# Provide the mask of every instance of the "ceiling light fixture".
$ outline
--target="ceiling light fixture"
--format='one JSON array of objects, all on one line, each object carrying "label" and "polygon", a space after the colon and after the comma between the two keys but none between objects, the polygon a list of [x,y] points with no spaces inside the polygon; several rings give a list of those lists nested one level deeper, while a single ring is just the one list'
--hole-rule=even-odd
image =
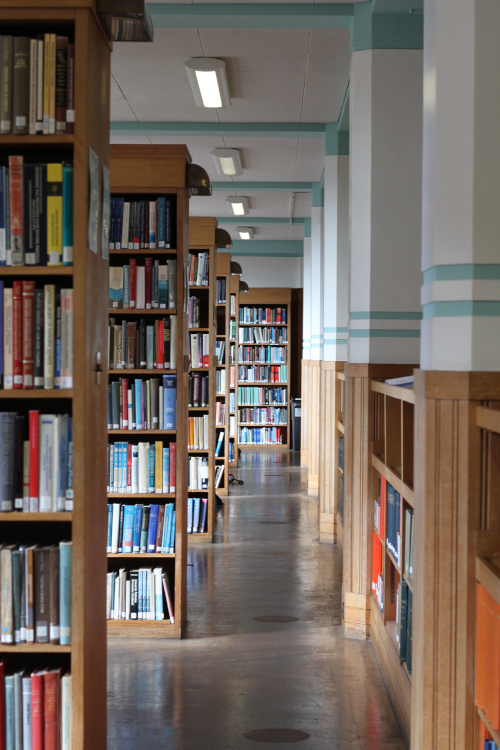
[{"label": "ceiling light fixture", "polygon": [[234,176],[243,174],[242,166],[239,152],[237,149],[219,148],[212,151],[211,153],[218,175]]},{"label": "ceiling light fixture", "polygon": [[239,235],[241,240],[249,240],[253,239],[254,235],[254,230],[250,227],[237,227],[236,231],[237,231]]},{"label": "ceiling light fixture", "polygon": [[228,207],[235,216],[243,216],[249,214],[249,208],[248,199],[245,197],[235,197],[226,197],[226,203]]},{"label": "ceiling light fixture", "polygon": [[185,66],[197,107],[217,108],[228,107],[231,103],[226,72],[226,67],[224,61],[213,58],[191,58],[185,62]]}]

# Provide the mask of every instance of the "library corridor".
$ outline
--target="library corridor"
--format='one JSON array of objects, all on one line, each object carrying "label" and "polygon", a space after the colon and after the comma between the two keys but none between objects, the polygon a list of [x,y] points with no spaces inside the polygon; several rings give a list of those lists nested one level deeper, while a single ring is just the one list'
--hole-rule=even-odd
[{"label": "library corridor", "polygon": [[217,519],[214,544],[188,548],[188,624],[183,641],[141,641],[113,640],[108,643],[108,750],[152,750],[170,748],[181,750],[251,750],[257,741],[271,748],[296,744],[312,750],[404,750],[405,746],[370,643],[344,639],[340,623],[341,591],[341,565],[336,546],[318,544],[318,499],[306,496],[307,472],[298,467],[298,453],[280,451],[244,452],[237,473],[245,484],[232,488]]}]

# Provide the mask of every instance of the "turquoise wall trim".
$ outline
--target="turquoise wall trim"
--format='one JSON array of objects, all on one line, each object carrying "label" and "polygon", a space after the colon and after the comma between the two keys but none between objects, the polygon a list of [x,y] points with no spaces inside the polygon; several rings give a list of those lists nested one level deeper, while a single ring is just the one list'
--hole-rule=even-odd
[{"label": "turquoise wall trim", "polygon": [[343,131],[339,130],[338,123],[330,123],[325,126],[325,155],[349,155],[349,135],[348,131]]},{"label": "turquoise wall trim", "polygon": [[337,345],[347,345],[348,343],[348,339],[330,339],[324,338],[324,344],[326,348],[326,346]]},{"label": "turquoise wall trim", "polygon": [[500,301],[489,301],[466,300],[462,301],[445,301],[433,302],[423,305],[423,318],[426,319],[438,317],[500,317]]},{"label": "turquoise wall trim", "polygon": [[353,23],[351,34],[351,51],[360,51],[370,49],[423,49],[423,13],[399,12],[377,12],[378,4],[373,2],[362,3],[354,5]]},{"label": "turquoise wall trim", "polygon": [[[303,137],[324,138],[325,132],[325,124],[321,123],[230,123],[208,122],[124,122],[116,121],[111,123],[110,134],[125,136],[131,135],[142,136],[182,136],[186,135],[209,136],[215,135],[220,137],[228,136],[263,137]],[[191,8],[194,6],[170,6]]]},{"label": "turquoise wall trim", "polygon": [[[243,217],[216,217],[219,224],[239,225],[243,226],[256,225],[286,225],[290,223],[290,219],[285,217],[252,217],[247,216]],[[293,218],[291,223],[294,225],[304,225],[308,220],[308,218]]]},{"label": "turquoise wall trim", "polygon": [[305,29],[350,29],[353,13],[351,4],[307,4],[303,3],[291,4],[260,3],[252,4],[225,3],[217,4],[213,3],[190,5],[160,3],[146,5],[156,28],[236,28],[241,29],[252,28]]},{"label": "turquoise wall trim", "polygon": [[321,340],[319,341],[323,340],[323,336],[320,334],[311,334],[311,340],[314,339]]},{"label": "turquoise wall trim", "polygon": [[423,284],[425,285],[437,281],[478,280],[500,280],[500,264],[453,264],[449,265],[440,265],[429,268],[423,272]]},{"label": "turquoise wall trim", "polygon": [[339,132],[349,132],[349,117],[350,109],[349,111],[350,93],[350,84],[348,84],[347,89],[342,108],[341,112],[339,116],[338,124],[338,128]]},{"label": "turquoise wall trim", "polygon": [[346,327],[325,327],[324,329],[324,333],[346,333],[348,332],[348,328]]},{"label": "turquoise wall trim", "polygon": [[361,311],[359,312],[350,312],[348,317],[352,320],[418,320],[422,319],[422,312],[397,312],[387,311],[367,312]]},{"label": "turquoise wall trim", "polygon": [[281,240],[272,241],[258,240],[233,240],[232,247],[230,251],[233,256],[245,256],[294,257],[303,257],[303,241]]},{"label": "turquoise wall trim", "polygon": [[311,218],[306,218],[305,222],[304,223],[304,237],[311,237]]},{"label": "turquoise wall trim", "polygon": [[324,190],[323,179],[319,182],[315,183],[312,192],[312,207],[324,207]]},{"label": "turquoise wall trim", "polygon": [[379,329],[379,330],[369,329],[351,329],[349,333],[349,338],[420,338],[420,330]]},{"label": "turquoise wall trim", "polygon": [[262,192],[260,191],[275,192],[312,192],[314,188],[315,183],[309,182],[260,182],[238,181],[232,182],[211,182],[212,190],[225,191],[244,190]]}]

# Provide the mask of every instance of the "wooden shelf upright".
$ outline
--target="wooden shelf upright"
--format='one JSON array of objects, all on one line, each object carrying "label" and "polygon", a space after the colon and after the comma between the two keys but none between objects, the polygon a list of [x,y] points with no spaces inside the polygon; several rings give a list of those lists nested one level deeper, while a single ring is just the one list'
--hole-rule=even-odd
[{"label": "wooden shelf upright", "polygon": [[[239,297],[240,277],[239,273],[229,277],[230,294],[229,315],[229,336],[230,366],[234,368],[234,381],[230,376],[229,395],[229,469],[237,468],[238,464],[238,430],[237,426],[238,404],[238,389],[236,383],[238,348]],[[230,406],[234,406],[233,410]]]},{"label": "wooden shelf upright", "polygon": [[[217,369],[220,373],[224,372],[225,378],[225,384],[223,390],[216,392],[216,400],[224,405],[225,409],[224,440],[224,456],[216,460],[216,464],[224,464],[224,470],[219,487],[215,489],[216,494],[223,496],[228,495],[229,484],[228,480],[229,432],[229,405],[230,383],[230,368],[229,361],[230,343],[229,339],[230,323],[229,309],[230,301],[230,270],[231,254],[227,252],[218,252],[216,263],[217,285],[216,300],[216,342],[224,341],[226,354],[223,365]],[[221,292],[225,289],[225,294]]]},{"label": "wooden shelf upright", "polygon": [[[290,442],[290,366],[289,357],[291,334],[290,312],[291,288],[253,288],[240,297],[239,304],[238,333],[239,337],[238,345],[238,353],[247,349],[252,352],[250,360],[238,362],[236,386],[238,402],[237,436],[239,448],[264,449],[275,448],[288,450]],[[254,407],[286,408],[286,423],[268,422],[242,422],[242,409]],[[252,403],[245,403],[241,396],[242,388],[262,388],[266,396],[271,388],[286,389],[286,400],[283,404],[275,402],[266,404],[266,397],[261,405],[253,402],[257,399],[252,398]],[[275,383],[270,380],[262,381],[239,380],[240,372],[249,372],[263,366],[272,367],[286,365],[286,378]],[[255,310],[270,308],[273,316],[278,307],[285,311],[286,323],[262,323],[244,322],[244,312],[247,307]],[[245,431],[257,428],[271,429],[275,427],[281,430],[281,442],[263,443],[246,440],[252,434]],[[267,335],[273,329],[276,341],[261,344],[256,342],[255,330],[263,331]],[[271,354],[269,362],[255,362],[259,351],[264,351],[266,357]],[[278,352],[284,349],[284,358],[282,362],[276,361],[274,352]],[[280,336],[284,338],[284,343],[279,341]],[[245,334],[248,330],[252,334]]]},{"label": "wooden shelf upright", "polygon": [[[208,327],[209,345],[209,365],[206,371],[208,378],[208,401],[206,407],[198,407],[188,406],[189,417],[199,417],[208,416],[208,489],[195,491],[191,494],[207,498],[207,518],[205,532],[188,534],[188,543],[212,542],[215,518],[215,477],[216,461],[215,457],[216,439],[216,407],[215,388],[216,372],[218,367],[215,352],[215,342],[216,304],[215,300],[216,288],[216,262],[217,252],[216,241],[217,219],[210,217],[189,217],[189,250],[191,254],[209,252],[209,264],[208,285],[198,286],[190,284],[189,289],[189,297],[195,297],[199,300],[200,318],[200,328]],[[189,457],[204,456],[204,451],[190,450]],[[190,335],[196,334],[196,328],[190,328]]]},{"label": "wooden shelf upright", "polygon": [[[73,416],[73,511],[66,513],[11,512],[1,514],[0,544],[20,543],[57,544],[63,540],[72,540],[71,645],[32,643],[0,645],[0,661],[5,661],[7,675],[15,671],[62,667],[64,672],[71,672],[71,747],[75,750],[106,746],[106,627],[102,614],[105,608],[106,470],[106,381],[100,370],[100,358],[104,360],[107,343],[107,262],[103,260],[101,247],[102,215],[102,171],[109,163],[110,43],[98,21],[93,0],[36,3],[31,0],[19,0],[15,3],[3,2],[0,11],[1,35],[37,37],[40,33],[55,33],[69,38],[75,45],[75,117],[73,134],[47,135],[0,135],[0,165],[8,166],[8,156],[23,156],[25,163],[72,163],[74,171],[73,266],[57,267],[0,267],[0,279],[8,289],[16,279],[33,280],[40,289],[46,284],[73,289],[73,388],[69,390],[1,390],[2,409],[28,417],[29,410]],[[89,249],[88,237],[90,180],[89,169],[89,148],[99,159],[99,194],[96,253]]]},{"label": "wooden shelf upright", "polygon": [[[134,256],[139,268],[145,258],[158,259],[162,265],[167,260],[176,260],[176,308],[172,309],[133,310],[139,321],[145,311],[151,313],[151,323],[175,314],[177,329],[176,340],[171,340],[171,347],[176,346],[176,369],[166,373],[176,373],[176,430],[124,430],[120,436],[121,441],[130,438],[130,442],[163,440],[163,445],[176,443],[176,495],[147,494],[141,496],[109,494],[108,501],[129,504],[139,503],[142,496],[144,506],[152,502],[174,502],[176,514],[175,554],[157,554],[152,562],[146,554],[134,556],[125,553],[118,558],[108,554],[108,571],[114,571],[123,566],[132,571],[149,564],[153,567],[162,563],[169,580],[174,609],[174,624],[170,623],[164,603],[165,620],[107,620],[109,637],[126,638],[181,638],[186,619],[188,454],[187,448],[188,436],[188,374],[189,366],[188,343],[188,322],[186,310],[188,243],[189,195],[186,183],[187,165],[192,161],[186,146],[140,145],[112,145],[110,153],[111,183],[112,194],[130,201],[157,200],[160,196],[170,200],[172,237],[170,249],[110,249],[110,264],[117,266],[127,265]],[[116,380],[120,373],[131,379],[139,374],[145,379],[152,377],[162,377],[166,372],[161,369],[134,369],[110,372],[110,380]],[[121,320],[121,311],[114,309],[112,315]],[[113,431],[109,431],[110,443],[114,437]]]}]

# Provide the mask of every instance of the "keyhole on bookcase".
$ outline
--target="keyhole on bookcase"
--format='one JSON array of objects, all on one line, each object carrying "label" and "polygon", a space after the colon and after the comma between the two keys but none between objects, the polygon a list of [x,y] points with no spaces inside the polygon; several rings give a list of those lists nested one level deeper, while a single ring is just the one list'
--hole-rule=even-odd
[{"label": "keyhole on bookcase", "polygon": [[101,375],[102,371],[101,358],[101,352],[96,352],[96,364],[95,368],[96,378],[96,384],[99,385],[101,384]]}]

